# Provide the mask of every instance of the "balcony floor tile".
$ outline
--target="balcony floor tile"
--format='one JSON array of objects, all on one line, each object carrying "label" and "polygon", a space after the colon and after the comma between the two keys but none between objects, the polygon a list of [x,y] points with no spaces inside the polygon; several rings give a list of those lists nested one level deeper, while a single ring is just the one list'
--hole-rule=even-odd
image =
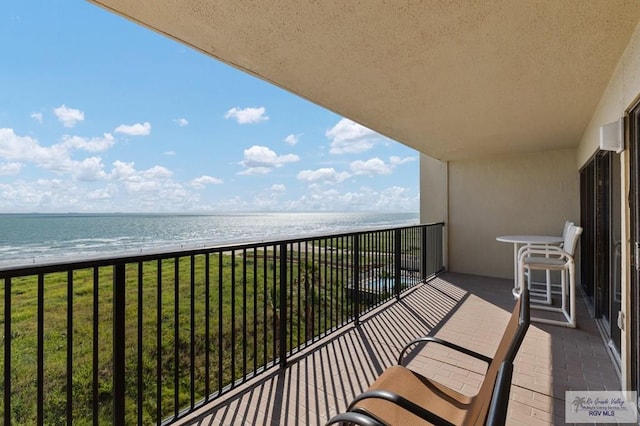
[{"label": "balcony floor tile", "polygon": [[[350,326],[291,358],[287,370],[279,370],[256,378],[174,424],[187,425],[321,425],[338,412],[343,411],[352,398],[365,390],[385,368],[395,363],[399,350],[404,343],[418,336],[430,334],[453,341],[487,355],[493,355],[514,304],[511,294],[512,281],[508,280],[453,273],[445,273],[407,293],[399,302],[391,302],[364,317],[358,327]],[[584,302],[579,294],[576,302],[578,328],[572,329],[533,322],[515,361],[507,424],[547,425],[564,423],[565,390],[620,390],[619,376],[595,323],[590,317]],[[472,394],[478,391],[484,372],[484,364],[436,345],[428,345],[423,349],[410,355],[409,367],[465,393]]]}]

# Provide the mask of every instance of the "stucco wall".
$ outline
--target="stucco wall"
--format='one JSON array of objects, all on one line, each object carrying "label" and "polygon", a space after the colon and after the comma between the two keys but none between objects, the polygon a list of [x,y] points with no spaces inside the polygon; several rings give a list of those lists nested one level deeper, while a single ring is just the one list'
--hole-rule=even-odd
[{"label": "stucco wall", "polygon": [[420,223],[447,222],[448,218],[448,178],[447,163],[422,154],[420,156],[420,185],[421,189],[420,206]]},{"label": "stucco wall", "polygon": [[625,111],[640,93],[640,24],[639,24],[617,66],[597,109],[594,113],[591,122],[587,127],[578,148],[577,162],[579,168],[583,166],[597,150],[599,146],[599,130],[602,125],[616,120],[623,116]]},{"label": "stucco wall", "polygon": [[576,150],[562,150],[523,155],[488,159],[450,162],[448,166],[449,237],[448,258],[448,269],[457,272],[508,278],[513,277],[513,245],[506,243],[496,242],[498,235],[525,234],[561,235],[565,220],[579,221],[579,176],[576,166]]},{"label": "stucco wall", "polygon": [[420,156],[420,189],[421,193],[420,202],[420,222],[425,223],[444,222],[443,235],[443,264],[448,270],[448,167],[448,163],[433,158],[422,154]]}]

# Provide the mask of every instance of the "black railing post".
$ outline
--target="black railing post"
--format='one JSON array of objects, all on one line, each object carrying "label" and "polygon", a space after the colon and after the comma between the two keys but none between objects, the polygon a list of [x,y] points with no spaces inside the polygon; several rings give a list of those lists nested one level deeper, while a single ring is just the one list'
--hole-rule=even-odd
[{"label": "black railing post", "polygon": [[428,243],[428,235],[429,225],[423,225],[421,228],[421,247],[420,270],[420,276],[421,280],[425,280],[430,274],[429,261],[429,251],[430,247]]},{"label": "black railing post", "polygon": [[279,346],[280,368],[285,369],[287,365],[287,308],[286,310],[287,302],[287,243],[281,243],[279,250],[279,266],[280,297],[279,310],[280,308],[279,329]]},{"label": "black railing post", "polygon": [[5,278],[4,281],[4,390],[3,388],[4,394],[4,425],[11,425],[11,395],[12,391],[11,382],[11,342],[12,338],[11,323],[11,313],[12,309],[11,302],[11,278]]},{"label": "black railing post", "polygon": [[125,318],[125,286],[126,276],[124,263],[117,263],[114,267],[113,300],[113,398],[114,402],[113,411],[113,424],[117,426],[125,424]]},{"label": "black railing post", "polygon": [[354,303],[354,322],[357,327],[360,323],[359,319],[360,315],[360,232],[353,235],[353,247],[354,267],[352,289],[353,293]]},{"label": "black railing post", "polygon": [[396,229],[394,232],[394,260],[395,258],[394,267],[394,273],[395,277],[394,282],[394,291],[396,299],[399,300],[401,291],[401,280],[402,258],[402,229]]},{"label": "black railing post", "polygon": [[441,272],[444,268],[444,258],[445,254],[444,249],[444,231],[445,223],[440,223],[439,230],[440,231],[437,235],[437,239],[438,255],[439,253],[438,259],[438,263],[437,267],[434,272]]},{"label": "black railing post", "polygon": [[[44,284],[44,274],[38,274],[38,297],[38,308],[37,345],[37,381],[38,385],[37,394],[37,424],[44,424],[44,355]],[[96,412],[94,409],[94,417],[97,417]]]},{"label": "black railing post", "polygon": [[67,271],[67,343],[67,356],[66,381],[67,395],[66,408],[67,424],[72,424],[73,420],[73,329],[73,272],[71,269]]}]

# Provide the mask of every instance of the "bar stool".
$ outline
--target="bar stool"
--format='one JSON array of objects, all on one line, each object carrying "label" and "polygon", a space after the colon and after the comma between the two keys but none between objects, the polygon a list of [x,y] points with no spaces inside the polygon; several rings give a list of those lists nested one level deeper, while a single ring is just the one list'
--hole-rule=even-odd
[{"label": "bar stool", "polygon": [[[551,273],[548,269],[545,274],[545,280],[540,282],[535,282],[531,276],[530,278],[528,271],[524,271],[528,281],[529,289],[535,302],[543,303],[548,305],[552,305],[552,294],[559,294],[558,287],[560,287],[560,283],[552,283],[551,277]],[[568,229],[571,225],[575,225],[574,222],[567,220],[564,225],[562,235],[562,241],[558,246],[563,248]],[[544,299],[540,301],[539,297],[544,293]],[[542,286],[544,290],[539,289]]]},{"label": "bar stool", "polygon": [[[530,318],[534,321],[576,328],[575,311],[575,268],[574,255],[578,239],[584,228],[574,225],[569,225],[566,232],[562,246],[549,246],[531,245],[523,246],[518,253],[519,286],[521,291],[526,285],[529,289],[529,281],[534,270],[553,271],[561,271],[560,306],[532,304],[532,308],[542,310],[559,312],[563,314],[566,321],[543,318]],[[546,291],[550,294],[551,290],[549,285]]]}]

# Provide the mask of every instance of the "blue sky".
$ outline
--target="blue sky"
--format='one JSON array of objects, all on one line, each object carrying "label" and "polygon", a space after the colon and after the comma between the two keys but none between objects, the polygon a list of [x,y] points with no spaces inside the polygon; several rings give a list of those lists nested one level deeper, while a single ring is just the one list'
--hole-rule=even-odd
[{"label": "blue sky", "polygon": [[0,213],[25,212],[213,212],[236,211],[419,211],[419,153],[307,101],[83,1],[55,0],[3,0],[0,4],[0,50],[3,54],[0,69]]}]

